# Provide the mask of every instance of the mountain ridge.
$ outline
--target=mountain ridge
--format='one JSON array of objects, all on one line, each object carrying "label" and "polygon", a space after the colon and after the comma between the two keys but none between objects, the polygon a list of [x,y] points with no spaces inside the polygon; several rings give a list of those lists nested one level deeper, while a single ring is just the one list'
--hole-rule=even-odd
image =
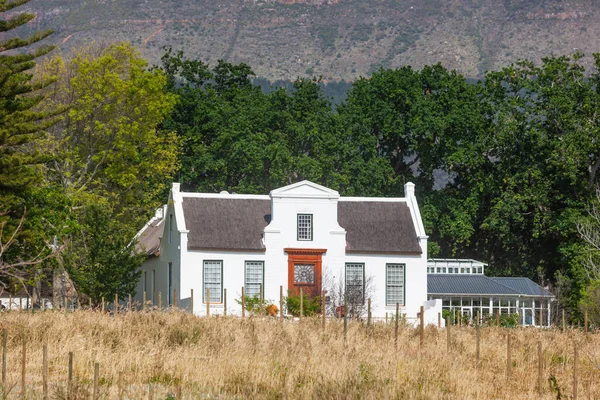
[{"label": "mountain ridge", "polygon": [[570,54],[577,50],[586,53],[585,65],[592,65],[591,54],[600,50],[600,22],[597,5],[591,0],[578,0],[567,2],[556,0],[527,1],[523,0],[362,0],[179,0],[33,0],[26,6],[38,16],[29,25],[29,29],[52,28],[57,32],[50,39],[65,51],[93,40],[101,42],[124,40],[131,41],[152,64],[158,64],[164,45],[183,50],[186,56],[212,63],[221,58],[236,63],[249,63],[257,74],[272,80],[318,75],[327,80],[352,80],[378,69],[408,65],[418,68],[438,62],[469,77],[480,77],[485,70],[501,68],[519,59],[537,60],[551,54]]}]

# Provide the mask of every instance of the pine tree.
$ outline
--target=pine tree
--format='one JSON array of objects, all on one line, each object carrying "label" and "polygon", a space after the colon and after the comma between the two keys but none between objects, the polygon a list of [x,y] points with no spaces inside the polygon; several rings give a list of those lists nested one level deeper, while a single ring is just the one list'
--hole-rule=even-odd
[{"label": "pine tree", "polygon": [[[34,111],[35,106],[42,100],[42,96],[37,94],[38,90],[52,83],[51,79],[35,83],[31,70],[35,65],[35,59],[46,54],[52,50],[53,46],[46,45],[38,46],[28,52],[23,49],[38,42],[50,35],[52,30],[36,32],[28,38],[10,37],[0,41],[0,211],[19,214],[15,221],[20,220],[20,215],[23,211],[23,196],[27,189],[36,183],[37,178],[34,167],[44,161],[44,155],[37,152],[33,143],[45,129],[57,121],[54,113]],[[35,14],[21,13],[13,15],[8,19],[4,19],[6,12],[26,3],[31,0],[0,0],[0,33],[5,33],[25,24],[35,18]]]},{"label": "pine tree", "polygon": [[[0,290],[16,284],[23,285],[34,276],[37,266],[52,255],[44,240],[40,240],[40,233],[45,231],[39,222],[50,218],[35,212],[46,208],[39,204],[40,194],[39,175],[36,170],[47,158],[37,149],[36,142],[46,128],[57,122],[59,111],[41,112],[35,109],[43,98],[39,91],[53,82],[53,78],[35,81],[32,71],[36,64],[35,59],[44,55],[52,50],[53,46],[37,44],[53,32],[49,30],[37,32],[24,39],[11,34],[14,30],[35,18],[35,14],[12,12],[7,18],[7,12],[31,0],[0,0]],[[45,195],[49,199],[53,199],[53,195]]]}]

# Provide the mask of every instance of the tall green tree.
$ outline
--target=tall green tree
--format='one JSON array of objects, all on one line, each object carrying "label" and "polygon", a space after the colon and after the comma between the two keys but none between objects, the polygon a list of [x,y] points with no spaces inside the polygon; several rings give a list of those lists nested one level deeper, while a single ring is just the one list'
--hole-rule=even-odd
[{"label": "tall green tree", "polygon": [[538,272],[550,278],[559,270],[564,269],[574,272],[576,262],[578,237],[576,225],[593,193],[598,180],[597,166],[600,161],[599,127],[597,114],[600,101],[595,82],[598,78],[597,65],[595,71],[590,71],[590,78],[579,61],[580,55],[571,57],[548,57],[539,65],[526,61],[487,75],[485,83],[489,101],[494,110],[494,129],[488,140],[488,157],[492,167],[479,184],[484,187],[478,200],[484,210],[474,246],[478,247],[485,259],[492,261],[498,272],[506,274],[521,274],[534,277]]},{"label": "tall green tree", "polygon": [[[36,192],[40,177],[36,168],[48,157],[37,150],[36,143],[44,130],[56,123],[57,110],[35,111],[35,108],[43,98],[39,90],[47,86],[55,80],[51,75],[46,79],[33,82],[32,70],[35,65],[35,60],[51,51],[53,47],[41,45],[27,51],[26,48],[40,41],[52,33],[51,31],[38,32],[24,39],[15,36],[10,37],[10,31],[32,20],[36,15],[24,13],[15,13],[8,19],[0,19],[0,30],[3,34],[0,44],[0,224],[3,228],[0,242],[4,244],[0,252],[0,284],[6,284],[5,276],[1,271],[9,271],[12,278],[25,279],[31,268],[37,265],[39,261],[45,258],[44,253],[47,249],[43,240],[32,240],[41,238],[40,230],[36,231],[31,219],[36,213],[33,209],[36,197],[32,192]],[[29,0],[0,0],[0,12],[3,18],[8,11],[24,4]],[[45,226],[47,232],[51,227]],[[25,211],[29,205],[29,212]]]},{"label": "tall green tree", "polygon": [[93,45],[75,51],[70,61],[55,56],[40,67],[40,76],[57,76],[59,81],[46,91],[46,97],[40,105],[41,109],[61,107],[69,108],[64,119],[48,130],[40,145],[53,158],[46,163],[42,171],[45,185],[60,188],[72,205],[67,218],[73,223],[63,236],[66,245],[60,254],[59,260],[69,273],[78,289],[97,301],[103,296],[118,294],[125,296],[133,291],[139,276],[137,271],[143,259],[129,245],[136,232],[147,220],[148,215],[165,201],[161,197],[178,166],[179,140],[173,132],[158,129],[158,125],[171,111],[176,101],[175,95],[166,92],[167,79],[160,70],[150,70],[135,48],[129,44],[121,43],[101,47]]},{"label": "tall green tree", "polygon": [[[347,101],[338,108],[346,130],[356,150],[354,159],[365,165],[384,165],[374,170],[387,172],[373,174],[371,169],[364,169],[363,175],[376,177],[372,184],[356,187],[358,194],[367,195],[379,194],[399,196],[403,195],[403,184],[409,181],[416,183],[426,229],[431,235],[429,250],[431,255],[442,254],[446,256],[473,256],[460,248],[470,242],[474,233],[479,204],[471,192],[470,180],[484,171],[487,160],[485,150],[485,138],[490,126],[489,110],[482,98],[482,87],[467,82],[463,76],[438,64],[417,70],[407,66],[396,70],[380,70],[368,78],[362,78],[355,82],[348,94]],[[360,167],[355,174],[361,175]]]}]

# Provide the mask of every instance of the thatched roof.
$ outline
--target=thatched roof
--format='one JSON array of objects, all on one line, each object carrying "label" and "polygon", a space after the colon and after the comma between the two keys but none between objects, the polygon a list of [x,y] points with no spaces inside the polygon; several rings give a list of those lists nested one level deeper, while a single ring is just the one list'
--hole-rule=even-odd
[{"label": "thatched roof", "polygon": [[359,201],[343,201],[342,197],[338,204],[338,222],[346,231],[347,252],[362,253],[409,254],[421,254],[422,251],[418,241],[410,210],[405,202]]},{"label": "thatched roof", "polygon": [[267,199],[250,199],[244,198],[236,199],[183,197],[183,208],[186,226],[189,231],[188,238],[188,249],[240,251],[265,251],[262,241],[263,231],[270,221],[271,215],[271,202]]},{"label": "thatched roof", "polygon": [[163,223],[164,219],[153,218],[145,228],[140,234],[138,238],[137,237],[136,248],[135,246],[137,252],[145,252],[147,256],[154,256],[159,252],[160,248],[160,240],[162,235],[163,229]]}]

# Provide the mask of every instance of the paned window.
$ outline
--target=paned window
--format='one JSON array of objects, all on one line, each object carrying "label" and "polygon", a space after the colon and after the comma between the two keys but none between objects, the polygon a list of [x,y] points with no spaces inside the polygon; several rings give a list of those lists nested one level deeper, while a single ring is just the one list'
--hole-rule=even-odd
[{"label": "paned window", "polygon": [[297,214],[297,239],[300,241],[312,241],[313,237],[313,223],[312,214]]},{"label": "paned window", "polygon": [[346,270],[345,277],[346,288],[346,292],[349,299],[353,304],[357,302],[364,302],[364,286],[365,282],[364,277],[364,263],[345,263]]},{"label": "paned window", "polygon": [[203,266],[203,298],[206,303],[206,291],[210,288],[210,303],[222,303],[222,297],[223,276],[222,272],[223,262],[219,260],[205,260]]},{"label": "paned window", "polygon": [[294,284],[314,284],[315,280],[315,273],[313,264],[294,264]]},{"label": "paned window", "polygon": [[404,305],[404,294],[405,268],[404,264],[386,264],[386,305],[393,305],[397,304]]},{"label": "paned window", "polygon": [[[263,284],[264,268],[264,261],[245,261],[245,295],[252,297],[260,297],[261,284]],[[263,288],[263,294],[264,292],[264,286]]]}]

